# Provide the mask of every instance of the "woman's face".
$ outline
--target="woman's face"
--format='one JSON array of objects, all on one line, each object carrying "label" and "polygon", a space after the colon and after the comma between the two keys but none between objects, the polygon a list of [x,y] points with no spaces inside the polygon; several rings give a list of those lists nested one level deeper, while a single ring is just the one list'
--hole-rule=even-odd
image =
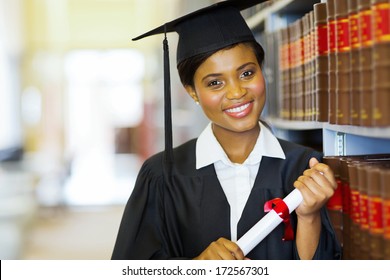
[{"label": "woman's face", "polygon": [[265,83],[260,66],[253,50],[250,46],[244,44],[240,44],[232,48],[218,51],[207,59],[196,71],[194,77],[194,88],[189,86],[186,88],[188,92],[201,106],[205,114],[213,122],[214,133],[216,129],[221,129],[236,132],[247,132],[257,127],[260,115],[263,109],[265,102]]}]

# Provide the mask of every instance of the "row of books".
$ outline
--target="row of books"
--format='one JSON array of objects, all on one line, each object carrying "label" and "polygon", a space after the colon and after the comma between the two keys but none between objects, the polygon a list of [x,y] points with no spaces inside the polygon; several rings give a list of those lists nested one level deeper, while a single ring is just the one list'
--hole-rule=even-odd
[{"label": "row of books", "polygon": [[390,0],[327,0],[327,3],[315,3],[312,11],[278,31],[279,51],[279,80],[280,100],[279,117],[292,120],[329,122],[333,124],[346,125],[375,126],[390,126]]},{"label": "row of books", "polygon": [[377,260],[385,259],[390,260],[390,154],[378,154],[376,155],[336,156],[328,156],[324,157],[324,163],[328,164],[334,172],[338,185],[337,189],[333,197],[329,201],[327,205],[330,217],[343,249],[343,259],[362,260],[372,259]]}]

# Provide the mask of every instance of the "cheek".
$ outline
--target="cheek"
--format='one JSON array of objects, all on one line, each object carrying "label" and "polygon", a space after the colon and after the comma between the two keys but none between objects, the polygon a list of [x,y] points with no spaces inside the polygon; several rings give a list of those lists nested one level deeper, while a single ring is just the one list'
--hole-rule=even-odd
[{"label": "cheek", "polygon": [[254,92],[257,96],[262,97],[265,95],[265,82],[263,77],[261,77],[257,82],[252,84],[250,88],[252,92]]},{"label": "cheek", "polygon": [[221,96],[217,94],[213,94],[208,92],[200,92],[199,96],[199,100],[204,110],[212,110],[220,107],[221,101]]}]

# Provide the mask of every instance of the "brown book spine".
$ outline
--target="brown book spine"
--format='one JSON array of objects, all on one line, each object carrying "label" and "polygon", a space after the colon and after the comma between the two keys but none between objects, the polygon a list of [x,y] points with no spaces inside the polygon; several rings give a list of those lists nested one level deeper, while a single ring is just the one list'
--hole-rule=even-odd
[{"label": "brown book spine", "polygon": [[351,44],[350,59],[350,86],[351,90],[350,109],[350,123],[353,125],[360,125],[359,113],[360,109],[359,107],[360,101],[359,102],[360,96],[359,92],[360,88],[359,82],[360,80],[360,73],[359,69],[360,65],[359,58],[360,60],[359,51],[359,32],[357,6],[357,0],[348,0],[349,17],[350,39]]},{"label": "brown book spine", "polygon": [[310,91],[311,109],[310,120],[313,121],[318,121],[318,103],[317,96],[315,90],[316,79],[315,70],[316,66],[315,51],[315,33],[314,16],[314,12],[313,10],[309,12],[310,32],[309,31],[310,37]]},{"label": "brown book spine", "polygon": [[280,68],[279,68],[281,80],[281,86],[280,90],[281,92],[281,104],[279,110],[279,117],[283,119],[289,119],[289,115],[290,111],[289,106],[289,101],[290,97],[289,96],[290,92],[289,87],[290,80],[289,76],[288,53],[288,28],[282,28],[279,32],[279,43],[280,41],[279,50],[279,62]]},{"label": "brown book spine", "polygon": [[314,14],[315,36],[315,94],[317,102],[317,120],[321,122],[328,122],[328,98],[329,100],[328,84],[328,35],[327,12],[326,3],[318,3],[314,5]]},{"label": "brown book spine", "polygon": [[342,125],[346,125],[350,124],[350,51],[351,47],[350,40],[349,21],[348,14],[348,0],[339,0],[335,2],[336,31],[336,71],[336,123]]},{"label": "brown book spine", "polygon": [[299,18],[297,22],[297,61],[297,93],[296,91],[297,97],[297,120],[304,120],[305,112],[305,79],[304,81],[305,74],[304,57],[305,59],[304,43],[303,22],[303,18]]},{"label": "brown book spine", "polygon": [[389,126],[390,124],[390,77],[390,0],[371,0],[372,8],[372,22],[374,34],[373,35],[373,112],[372,110],[373,125],[378,126]]},{"label": "brown book spine", "polygon": [[306,121],[315,121],[315,110],[316,112],[315,104],[315,100],[313,92],[313,81],[314,77],[313,73],[314,71],[313,66],[313,39],[312,41],[313,33],[313,11],[310,11],[307,15],[307,26],[308,30],[306,40],[307,38],[307,55],[306,53],[307,60],[305,74],[307,76],[306,89],[306,93],[307,93],[305,101],[306,105],[305,111]]},{"label": "brown book spine", "polygon": [[367,174],[367,170],[365,164],[361,164],[357,166],[358,180],[359,199],[360,221],[360,237],[359,242],[356,246],[360,246],[360,254],[357,259],[365,260],[369,259],[369,233],[368,200],[368,195]]},{"label": "brown book spine", "polygon": [[360,75],[360,125],[365,126],[372,126],[372,83],[372,73],[373,69],[372,50],[372,26],[371,21],[372,15],[372,11],[370,3],[370,0],[358,0],[358,11],[359,33],[359,39],[360,47],[359,51],[360,57],[359,65]]},{"label": "brown book spine", "polygon": [[303,78],[302,76],[304,86],[303,91],[304,89],[303,100],[304,106],[302,119],[306,121],[310,120],[311,109],[310,102],[310,84],[311,80],[310,74],[311,76],[310,69],[310,30],[309,15],[308,13],[303,16],[302,20],[302,24],[303,54]]},{"label": "brown book spine", "polygon": [[367,167],[368,200],[369,224],[369,259],[379,260],[384,258],[384,252],[383,247],[384,243],[383,236],[384,229],[383,224],[382,210],[383,200],[381,194],[380,176],[381,168],[376,166],[372,167]]},{"label": "brown book spine", "polygon": [[293,105],[293,89],[294,91],[293,84],[293,69],[294,57],[293,59],[294,51],[293,38],[294,34],[293,33],[294,29],[293,25],[289,25],[287,28],[287,44],[286,55],[288,55],[287,62],[288,60],[288,72],[289,70],[288,78],[289,76],[288,85],[288,111],[289,109],[288,115],[288,119],[292,120],[293,118],[293,110],[294,112]]},{"label": "brown book spine", "polygon": [[340,178],[342,186],[341,191],[342,189],[342,198],[343,220],[343,259],[351,259],[352,257],[351,251],[353,246],[353,232],[351,231],[352,223],[352,217],[351,198],[352,184],[351,179],[352,181],[351,175],[349,172],[349,164],[352,159],[341,157],[340,160]]},{"label": "brown book spine", "polygon": [[291,100],[290,99],[291,105],[291,119],[293,120],[297,120],[297,92],[298,88],[297,83],[297,67],[298,63],[297,42],[297,21],[296,21],[291,24],[290,25],[290,44],[291,66],[291,92],[290,96]]},{"label": "brown book spine", "polygon": [[351,222],[348,227],[350,235],[349,234],[350,242],[348,259],[359,259],[360,253],[360,194],[359,190],[358,179],[357,162],[348,162],[348,169],[350,188],[350,216]]},{"label": "brown book spine", "polygon": [[390,186],[390,169],[387,169],[383,171],[382,170],[380,179],[381,189],[381,196],[383,200],[382,207],[382,212],[384,232],[383,239],[384,237],[384,259],[389,260],[390,260]]},{"label": "brown book spine", "polygon": [[328,84],[329,91],[328,112],[329,116],[328,117],[329,123],[334,124],[336,123],[336,31],[335,8],[335,0],[327,0],[327,9],[328,31],[328,37],[329,49],[328,58],[329,68],[328,66],[329,72],[329,79]]},{"label": "brown book spine", "polygon": [[337,237],[342,247],[343,247],[343,202],[342,185],[341,174],[340,176],[341,170],[341,162],[339,157],[335,156],[325,156],[322,161],[329,166],[332,170],[334,174],[337,183],[337,187],[332,197],[327,201],[327,207],[331,221]]}]

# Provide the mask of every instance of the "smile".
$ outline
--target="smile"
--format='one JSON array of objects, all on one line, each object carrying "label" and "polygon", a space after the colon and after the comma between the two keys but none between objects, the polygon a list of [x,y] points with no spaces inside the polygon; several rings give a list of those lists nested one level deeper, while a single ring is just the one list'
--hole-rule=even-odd
[{"label": "smile", "polygon": [[246,103],[248,104],[245,104],[241,106],[225,110],[228,113],[238,113],[243,111],[247,109],[250,105],[250,103]]},{"label": "smile", "polygon": [[253,106],[254,103],[253,102],[249,102],[239,106],[233,108],[225,109],[224,112],[231,117],[236,118],[242,118],[247,116],[251,113]]}]

